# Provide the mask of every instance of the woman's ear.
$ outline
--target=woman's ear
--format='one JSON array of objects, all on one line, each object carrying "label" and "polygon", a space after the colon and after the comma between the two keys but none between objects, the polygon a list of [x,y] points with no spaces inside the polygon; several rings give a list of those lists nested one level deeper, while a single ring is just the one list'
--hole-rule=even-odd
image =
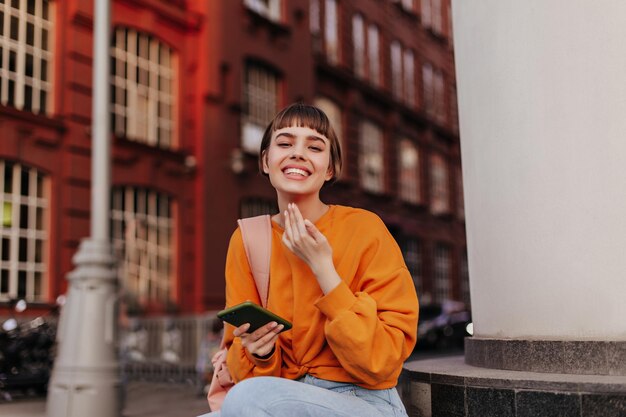
[{"label": "woman's ear", "polygon": [[269,168],[267,160],[267,150],[264,150],[261,155],[262,161],[263,170],[264,174],[269,174]]},{"label": "woman's ear", "polygon": [[329,166],[325,176],[325,181],[330,181],[334,176],[334,168],[332,164],[329,164]]}]

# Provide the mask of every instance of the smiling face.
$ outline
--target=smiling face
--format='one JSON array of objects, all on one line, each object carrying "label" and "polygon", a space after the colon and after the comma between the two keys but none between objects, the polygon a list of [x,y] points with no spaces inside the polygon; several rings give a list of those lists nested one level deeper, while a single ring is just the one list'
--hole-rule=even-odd
[{"label": "smiling face", "polygon": [[315,130],[308,127],[291,126],[279,129],[273,132],[269,145],[264,151],[262,156],[263,162],[263,172],[269,176],[271,183],[278,193],[286,197],[301,197],[309,195],[317,195],[325,182],[333,178],[333,170],[330,164],[331,160],[330,143],[329,139]]}]

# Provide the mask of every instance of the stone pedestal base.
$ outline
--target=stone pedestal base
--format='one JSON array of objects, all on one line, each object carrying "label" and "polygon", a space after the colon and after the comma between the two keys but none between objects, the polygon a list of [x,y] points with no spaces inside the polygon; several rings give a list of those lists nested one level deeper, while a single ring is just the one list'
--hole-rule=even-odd
[{"label": "stone pedestal base", "polygon": [[438,359],[420,360],[406,363],[398,387],[410,417],[571,417],[626,417],[626,376],[554,374],[491,369],[476,367],[466,364],[463,356]]}]

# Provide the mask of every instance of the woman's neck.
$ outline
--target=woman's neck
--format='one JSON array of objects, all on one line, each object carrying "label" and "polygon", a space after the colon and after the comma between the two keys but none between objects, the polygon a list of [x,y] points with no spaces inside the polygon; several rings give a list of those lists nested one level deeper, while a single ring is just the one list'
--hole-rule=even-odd
[{"label": "woman's neck", "polygon": [[314,223],[328,211],[329,207],[319,199],[319,195],[314,197],[302,198],[278,198],[279,214],[274,218],[282,227],[284,224],[284,213],[289,203],[295,203],[300,211],[304,219],[307,219]]}]

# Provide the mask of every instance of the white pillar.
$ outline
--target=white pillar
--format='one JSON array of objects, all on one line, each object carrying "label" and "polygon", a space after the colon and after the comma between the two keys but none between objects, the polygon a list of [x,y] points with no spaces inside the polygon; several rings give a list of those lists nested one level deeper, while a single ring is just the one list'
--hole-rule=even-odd
[{"label": "white pillar", "polygon": [[58,352],[49,389],[47,411],[48,417],[111,417],[121,415],[121,387],[117,349],[117,318],[118,284],[109,236],[111,135],[109,105],[110,49],[110,0],[94,0],[94,54],[93,71],[92,150],[91,237],[83,241],[73,261],[77,268],[68,275],[69,287],[67,301],[62,311],[58,334]]},{"label": "white pillar", "polygon": [[611,0],[471,0],[454,1],[454,28],[471,289],[475,336],[489,338],[625,341],[626,337],[626,123],[626,2]]}]

